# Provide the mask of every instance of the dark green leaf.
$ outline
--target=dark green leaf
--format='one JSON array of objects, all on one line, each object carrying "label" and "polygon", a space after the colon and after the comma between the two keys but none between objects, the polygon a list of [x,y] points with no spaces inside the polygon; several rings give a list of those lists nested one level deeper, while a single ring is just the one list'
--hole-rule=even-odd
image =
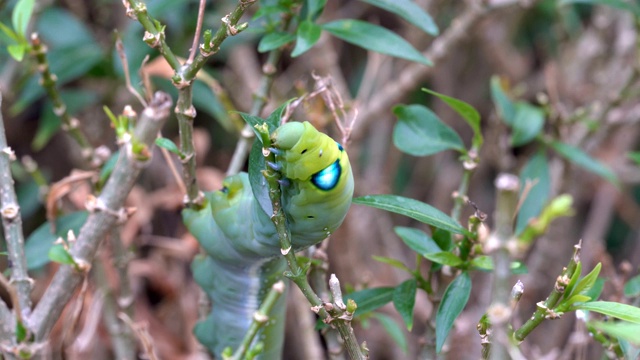
[{"label": "dark green leaf", "polygon": [[395,259],[386,257],[376,256],[372,256],[372,258],[376,261],[387,264],[391,266],[402,270],[411,273],[411,270],[406,267],[402,261]]},{"label": "dark green leaf", "polygon": [[169,139],[162,137],[158,137],[160,138],[156,138],[155,143],[157,146],[165,149],[181,157],[182,155],[181,151],[175,143]]},{"label": "dark green leaf", "polygon": [[424,232],[418,229],[411,228],[407,227],[395,227],[394,230],[396,234],[400,237],[407,246],[419,254],[434,253],[441,252],[442,250],[435,242],[432,238],[431,238]]},{"label": "dark green leaf", "polygon": [[637,346],[640,346],[640,337],[637,335],[640,334],[640,324],[636,324],[627,322],[602,322],[592,321],[588,323],[595,328],[611,336],[624,339],[629,342]]},{"label": "dark green leaf", "polygon": [[633,13],[635,17],[640,17],[640,7],[634,3],[630,1],[618,0],[560,0],[558,4],[560,6],[564,5],[581,3],[582,4],[603,5]]},{"label": "dark green leaf", "polygon": [[108,179],[112,172],[117,162],[119,155],[119,151],[116,151],[103,165],[100,172],[98,184],[100,189],[101,188],[102,188]]},{"label": "dark green leaf", "polygon": [[347,294],[344,298],[345,304],[349,298],[355,301],[357,305],[357,309],[355,313],[356,316],[360,316],[366,314],[383,306],[392,301],[393,295],[395,288],[391,287],[379,287],[375,288],[370,288]]},{"label": "dark green leaf", "polygon": [[471,105],[461,100],[424,88],[421,90],[439,98],[460,115],[470,126],[474,132],[473,143],[473,147],[479,148],[483,142],[483,138],[480,126],[481,118],[479,112]]},{"label": "dark green leaf", "polygon": [[48,256],[51,261],[62,264],[70,265],[74,265],[75,261],[67,249],[66,249],[61,245],[53,245],[48,252]]},{"label": "dark green leaf", "polygon": [[349,19],[343,19],[327,23],[322,25],[323,29],[329,32],[333,35],[345,41],[368,50],[420,63],[431,66],[432,62],[426,58],[410,44],[401,37],[385,28],[362,21]]},{"label": "dark green leaf", "polygon": [[393,302],[396,309],[403,319],[407,327],[408,331],[412,331],[413,321],[413,314],[417,289],[417,284],[416,280],[412,278],[403,282],[395,288],[393,295]]},{"label": "dark green leaf", "polygon": [[439,29],[429,14],[415,3],[409,0],[360,0],[372,5],[396,14],[417,27],[426,33],[435,36],[439,34]]},{"label": "dark green leaf", "polygon": [[464,308],[469,298],[471,290],[471,281],[469,275],[464,272],[451,282],[445,291],[437,311],[436,318],[436,352],[439,354],[446,339],[456,319]]},{"label": "dark green leaf", "polygon": [[296,44],[291,54],[292,57],[296,57],[303,54],[316,44],[316,42],[320,39],[321,33],[322,28],[316,24],[309,20],[304,20],[299,26],[296,35]]},{"label": "dark green leaf", "polygon": [[630,322],[637,324],[640,324],[640,308],[633,306],[616,302],[600,301],[593,301],[591,302],[581,303],[576,305],[573,309],[576,309],[592,311]]},{"label": "dark green leaf", "polygon": [[80,229],[87,219],[88,213],[85,211],[79,211],[62,216],[55,220],[56,228],[55,233],[51,233],[51,224],[47,221],[39,227],[27,238],[25,246],[25,255],[27,259],[27,265],[29,270],[40,268],[49,263],[50,260],[48,256],[49,250],[58,237],[66,238],[69,230],[73,230],[74,234],[78,235]]},{"label": "dark green leaf", "polygon": [[515,109],[515,105],[504,91],[502,87],[500,77],[494,75],[491,79],[491,94],[493,102],[499,116],[507,125],[512,126],[515,116],[516,111]]},{"label": "dark green leaf", "polygon": [[582,266],[582,262],[578,262],[573,274],[570,276],[570,280],[565,289],[564,293],[563,298],[566,298],[571,295],[575,286],[580,278],[581,274]]},{"label": "dark green leaf", "polygon": [[453,249],[454,245],[452,238],[452,234],[448,231],[442,229],[436,228],[432,233],[432,237],[434,241],[438,246],[438,247],[444,251],[448,251]]},{"label": "dark green leaf", "polygon": [[627,281],[624,287],[624,292],[625,296],[630,297],[635,297],[640,296],[640,275],[636,275],[636,276],[632,278]]},{"label": "dark green leaf", "polygon": [[592,287],[588,290],[583,292],[586,296],[590,297],[591,301],[597,300],[600,296],[604,287],[604,285],[606,281],[607,280],[601,277],[598,277]]},{"label": "dark green leaf", "polygon": [[301,13],[301,17],[307,20],[312,21],[317,19],[321,14],[325,7],[327,0],[305,0],[303,6]]},{"label": "dark green leaf", "polygon": [[274,32],[266,35],[260,40],[258,47],[258,51],[262,53],[270,51],[279,48],[284,45],[289,43],[296,39],[296,36],[290,33],[284,32]]},{"label": "dark green leaf", "polygon": [[35,0],[19,0],[16,4],[13,10],[12,15],[12,24],[15,32],[24,38],[28,37],[26,35],[27,27],[33,11]]},{"label": "dark green leaf", "polygon": [[27,328],[24,325],[21,321],[16,321],[16,329],[15,327],[16,333],[16,340],[20,343],[21,343],[26,340],[28,332]]},{"label": "dark green leaf", "polygon": [[525,229],[530,220],[538,216],[544,207],[548,200],[550,192],[550,179],[548,163],[545,152],[541,150],[536,153],[527,163],[522,170],[520,174],[521,183],[520,192],[521,197],[525,195],[523,190],[528,189],[526,196],[523,201],[517,217],[515,234],[518,235]]},{"label": "dark green leaf", "polygon": [[390,317],[381,313],[376,313],[372,315],[380,322],[383,327],[391,337],[406,354],[408,350],[407,340],[403,331],[394,320]]},{"label": "dark green leaf", "polygon": [[365,205],[407,216],[432,226],[460,234],[465,234],[469,232],[464,228],[455,220],[450,217],[439,210],[427,204],[414,199],[404,197],[395,195],[368,195],[353,199],[353,203],[358,204]]},{"label": "dark green leaf", "polygon": [[527,144],[537,136],[543,128],[545,115],[543,110],[537,107],[524,102],[517,102],[515,108],[516,110],[514,119],[512,125],[512,131],[511,144],[514,146],[521,146]]},{"label": "dark green leaf", "polygon": [[610,169],[600,162],[594,159],[580,149],[565,143],[557,141],[554,141],[549,144],[556,152],[568,160],[585,169],[607,180],[617,186],[619,184],[616,176]]},{"label": "dark green leaf", "polygon": [[393,112],[398,119],[393,132],[393,140],[396,147],[405,153],[416,156],[425,156],[434,154],[446,150],[453,149],[463,153],[465,150],[464,145],[461,139],[457,133],[438,118],[437,115],[427,108],[421,105],[398,105],[393,108]]}]

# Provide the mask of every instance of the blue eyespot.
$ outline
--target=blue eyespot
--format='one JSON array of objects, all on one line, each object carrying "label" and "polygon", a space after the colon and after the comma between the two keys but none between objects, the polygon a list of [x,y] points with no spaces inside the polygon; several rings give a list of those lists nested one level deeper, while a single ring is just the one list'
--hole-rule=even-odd
[{"label": "blue eyespot", "polygon": [[322,170],[313,175],[311,179],[312,183],[317,187],[322,190],[330,190],[334,188],[337,184],[340,178],[342,170],[338,159],[333,163]]},{"label": "blue eyespot", "polygon": [[336,142],[337,145],[340,151],[344,151],[344,149],[342,145],[340,143]]}]

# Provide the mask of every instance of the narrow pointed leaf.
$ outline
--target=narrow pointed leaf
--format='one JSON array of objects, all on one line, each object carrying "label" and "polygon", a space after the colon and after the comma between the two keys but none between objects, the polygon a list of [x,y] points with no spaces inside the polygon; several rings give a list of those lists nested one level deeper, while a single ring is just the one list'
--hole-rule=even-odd
[{"label": "narrow pointed leaf", "polygon": [[395,227],[394,230],[396,234],[400,237],[407,246],[419,254],[423,255],[429,253],[437,253],[442,251],[435,241],[430,237],[423,231],[417,229],[406,227]]},{"label": "narrow pointed leaf", "polygon": [[607,167],[602,163],[596,160],[578,148],[562,142],[554,141],[549,144],[558,154],[577,165],[607,180],[617,186],[618,182],[616,175]]},{"label": "narrow pointed leaf", "polygon": [[296,36],[290,33],[282,32],[274,32],[266,35],[260,40],[258,47],[258,51],[262,53],[270,51],[281,47],[296,39]]},{"label": "narrow pointed leaf", "polygon": [[351,299],[355,301],[357,305],[357,309],[355,313],[357,317],[375,310],[387,304],[392,301],[393,295],[395,288],[391,287],[378,287],[376,288],[370,288],[351,293],[346,295],[344,301]]},{"label": "narrow pointed leaf", "polygon": [[411,273],[411,271],[402,261],[395,259],[386,257],[376,256],[372,256],[372,258],[376,261],[387,264],[391,266],[407,272]]},{"label": "narrow pointed leaf", "polygon": [[412,331],[413,321],[413,315],[417,288],[417,284],[416,280],[412,278],[403,282],[395,288],[393,295],[393,300],[394,306],[403,319],[407,327],[408,331]]},{"label": "narrow pointed leaf", "polygon": [[469,232],[456,221],[439,210],[427,204],[414,199],[404,197],[395,195],[368,195],[353,199],[353,203],[357,204],[366,205],[410,217],[414,219],[441,229],[447,230],[459,234],[465,234]]},{"label": "narrow pointed leaf", "polygon": [[516,105],[516,110],[512,125],[512,129],[511,144],[515,147],[525,145],[533,140],[542,130],[544,123],[544,113],[542,109],[524,102],[518,102]]},{"label": "narrow pointed leaf", "polygon": [[466,272],[462,272],[457,278],[452,281],[446,289],[436,314],[436,352],[439,354],[446,339],[456,319],[464,308],[469,298],[471,290],[471,281],[469,276]]},{"label": "narrow pointed leaf", "polygon": [[548,200],[550,192],[550,177],[548,164],[545,151],[539,151],[528,161],[520,173],[521,184],[520,197],[524,196],[525,186],[528,190],[526,197],[523,201],[517,216],[516,227],[515,233],[518,235],[525,229],[530,220],[538,216],[544,207]]},{"label": "narrow pointed leaf", "polygon": [[414,2],[409,0],[360,0],[393,13],[397,15],[419,28],[427,34],[435,36],[439,34],[439,29],[429,14]]},{"label": "narrow pointed leaf", "polygon": [[491,95],[493,102],[498,114],[505,124],[511,126],[513,123],[516,111],[515,109],[515,105],[511,99],[507,95],[502,87],[500,77],[494,75],[491,79]]},{"label": "narrow pointed leaf", "polygon": [[616,302],[600,301],[593,301],[591,302],[581,303],[572,308],[575,309],[587,310],[596,312],[633,323],[640,324],[640,308],[633,306]]},{"label": "narrow pointed leaf", "polygon": [[342,19],[321,25],[323,29],[329,32],[333,35],[345,41],[368,50],[412,61],[431,66],[432,62],[426,58],[408,42],[398,35],[387,29],[364,21],[349,19]]},{"label": "narrow pointed leaf", "polygon": [[594,321],[588,323],[595,328],[604,332],[612,336],[624,339],[629,342],[636,346],[640,346],[640,337],[637,335],[640,334],[640,324],[636,324],[627,322],[599,322]]},{"label": "narrow pointed leaf", "polygon": [[396,322],[394,319],[388,316],[381,313],[372,314],[381,324],[385,330],[404,352],[407,353],[408,347],[407,340],[404,333],[402,329]]},{"label": "narrow pointed leaf", "polygon": [[438,253],[428,253],[423,255],[424,257],[433,262],[438,263],[443,265],[447,265],[452,267],[456,267],[462,264],[464,262],[459,257],[454,254],[450,252],[440,252]]},{"label": "narrow pointed leaf", "polygon": [[481,118],[479,112],[471,105],[461,100],[442,94],[426,88],[422,88],[423,91],[439,98],[455,111],[467,122],[474,132],[473,145],[478,148],[483,144],[483,138],[480,126]]}]

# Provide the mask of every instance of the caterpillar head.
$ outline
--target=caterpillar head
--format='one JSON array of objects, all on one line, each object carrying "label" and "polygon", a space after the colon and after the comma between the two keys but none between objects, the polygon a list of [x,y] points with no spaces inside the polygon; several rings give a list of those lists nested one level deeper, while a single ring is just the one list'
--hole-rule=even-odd
[{"label": "caterpillar head", "polygon": [[309,122],[297,122],[286,123],[278,128],[272,135],[273,146],[282,151],[277,157],[278,162],[282,167],[282,174],[287,178],[300,181],[313,181],[319,188],[330,187],[333,178],[339,178],[341,169],[340,160],[345,154],[342,147],[327,135],[316,130]]}]

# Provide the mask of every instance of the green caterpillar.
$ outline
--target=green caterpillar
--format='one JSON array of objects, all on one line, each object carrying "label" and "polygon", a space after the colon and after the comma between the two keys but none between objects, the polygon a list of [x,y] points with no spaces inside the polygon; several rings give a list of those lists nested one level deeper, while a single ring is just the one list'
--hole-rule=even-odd
[{"label": "green caterpillar", "polygon": [[[193,268],[196,280],[212,299],[213,309],[206,319],[196,325],[194,332],[200,341],[219,358],[225,347],[237,348],[250,325],[254,313],[273,284],[282,277],[286,264],[280,252],[279,240],[274,226],[270,219],[270,205],[261,204],[256,198],[264,197],[265,188],[252,189],[247,173],[242,173],[225,178],[222,190],[206,194],[206,206],[200,211],[184,209],[183,222],[204,248],[206,255],[194,259]],[[271,167],[280,171],[284,180],[282,184],[282,202],[291,234],[293,251],[302,250],[320,242],[334,232],[344,219],[350,206],[354,187],[353,177],[348,157],[342,146],[326,135],[317,131],[310,123],[291,122],[280,126],[271,135],[276,161]],[[261,359],[281,359],[284,333],[285,296],[281,296],[270,315],[270,320],[256,339],[265,345]]]}]

